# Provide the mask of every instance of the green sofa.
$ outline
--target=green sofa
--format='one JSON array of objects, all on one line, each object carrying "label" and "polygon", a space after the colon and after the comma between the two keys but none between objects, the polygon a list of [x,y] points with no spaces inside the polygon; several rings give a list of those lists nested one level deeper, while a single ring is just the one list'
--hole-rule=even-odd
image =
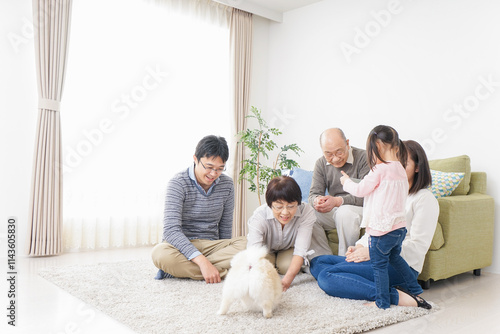
[{"label": "green sofa", "polygon": [[492,262],[494,227],[494,199],[486,194],[486,172],[471,172],[469,156],[464,155],[458,157],[429,161],[431,169],[446,172],[465,172],[464,178],[450,196],[438,198],[440,211],[436,230],[429,250],[426,257],[422,271],[419,276],[422,286],[427,289],[432,281],[448,278],[465,272],[472,271],[479,276],[482,268],[490,266]]},{"label": "green sofa", "polygon": [[[440,212],[436,229],[430,248],[427,254],[419,280],[423,288],[428,289],[431,281],[445,279],[464,272],[473,271],[475,275],[480,275],[480,269],[491,265],[493,252],[494,202],[491,196],[486,195],[486,172],[471,172],[470,159],[467,155],[456,157],[429,161],[431,169],[444,172],[457,172],[466,174],[462,180],[450,196],[438,198]],[[303,201],[307,201],[313,172],[298,169],[291,174],[297,181],[303,193]],[[338,253],[338,237],[335,229],[327,232],[328,241],[334,255]],[[360,236],[364,233],[362,229]]]}]

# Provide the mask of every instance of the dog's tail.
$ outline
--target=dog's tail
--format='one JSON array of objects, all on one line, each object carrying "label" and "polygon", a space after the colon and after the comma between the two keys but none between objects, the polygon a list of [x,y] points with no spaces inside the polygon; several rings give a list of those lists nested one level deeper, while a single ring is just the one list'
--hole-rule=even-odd
[{"label": "dog's tail", "polygon": [[264,245],[260,246],[254,245],[255,246],[250,246],[247,250],[249,258],[250,256],[249,260],[257,261],[258,260],[262,258],[265,258],[268,254],[268,248]]},{"label": "dog's tail", "polygon": [[246,263],[251,264],[251,263],[255,264],[257,262],[261,259],[266,257],[268,253],[267,247],[263,245],[262,246],[254,245],[246,249],[241,251],[235,255],[231,261],[231,267],[235,267],[237,263]]}]

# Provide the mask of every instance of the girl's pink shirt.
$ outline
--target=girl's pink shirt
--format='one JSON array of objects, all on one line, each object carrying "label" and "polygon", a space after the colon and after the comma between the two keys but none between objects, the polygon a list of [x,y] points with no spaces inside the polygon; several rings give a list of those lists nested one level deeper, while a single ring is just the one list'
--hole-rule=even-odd
[{"label": "girl's pink shirt", "polygon": [[406,226],[405,209],[406,200],[408,196],[409,186],[405,170],[399,161],[390,161],[386,163],[377,164],[358,184],[348,178],[342,188],[346,191],[357,197],[364,197],[363,216],[361,227],[366,227],[369,234],[375,236],[383,235],[389,232]]}]

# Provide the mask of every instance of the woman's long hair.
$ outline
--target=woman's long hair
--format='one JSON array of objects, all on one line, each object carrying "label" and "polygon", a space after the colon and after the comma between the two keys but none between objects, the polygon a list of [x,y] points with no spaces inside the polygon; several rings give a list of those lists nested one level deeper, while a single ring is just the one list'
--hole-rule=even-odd
[{"label": "woman's long hair", "polygon": [[427,157],[425,152],[421,145],[417,142],[412,140],[404,141],[408,154],[408,159],[414,160],[416,173],[414,174],[413,183],[409,190],[409,194],[413,194],[417,192],[421,189],[427,188],[432,184],[432,179],[429,165]]}]

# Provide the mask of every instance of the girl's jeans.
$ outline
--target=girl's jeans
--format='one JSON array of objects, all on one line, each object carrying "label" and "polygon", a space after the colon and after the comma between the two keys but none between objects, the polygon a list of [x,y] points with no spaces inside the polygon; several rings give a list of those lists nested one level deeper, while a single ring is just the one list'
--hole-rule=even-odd
[{"label": "girl's jeans", "polygon": [[421,290],[414,273],[405,260],[401,256],[401,246],[407,232],[406,228],[401,228],[390,232],[381,236],[370,236],[369,241],[369,250],[371,263],[373,271],[376,294],[375,302],[377,306],[382,309],[390,308],[391,298],[389,271],[389,264],[399,275],[410,291],[417,291]]}]

